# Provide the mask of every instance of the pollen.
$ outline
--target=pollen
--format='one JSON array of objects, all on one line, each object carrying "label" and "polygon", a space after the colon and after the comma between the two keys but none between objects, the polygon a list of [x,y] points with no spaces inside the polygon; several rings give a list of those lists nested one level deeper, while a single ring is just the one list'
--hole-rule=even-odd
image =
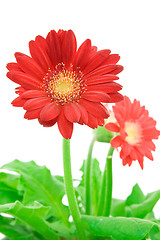
[{"label": "pollen", "polygon": [[129,121],[125,123],[125,131],[127,134],[126,138],[124,139],[131,145],[136,145],[141,141],[142,137],[142,131],[140,126],[138,122],[129,122]]},{"label": "pollen", "polygon": [[62,64],[55,67],[57,68],[53,71],[49,70],[45,77],[43,79],[43,83],[41,88],[46,92],[51,99],[51,100],[56,102],[59,104],[63,105],[70,102],[78,102],[81,97],[82,93],[85,92],[85,83],[81,72],[77,70],[78,71],[69,70],[65,68],[64,64]]}]

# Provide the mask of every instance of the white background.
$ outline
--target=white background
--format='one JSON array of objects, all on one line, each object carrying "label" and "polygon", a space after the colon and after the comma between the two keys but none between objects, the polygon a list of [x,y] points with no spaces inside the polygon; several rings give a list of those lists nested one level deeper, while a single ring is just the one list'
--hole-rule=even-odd
[{"label": "white background", "polygon": [[[128,96],[132,99],[136,98],[150,111],[150,115],[158,121],[157,128],[160,128],[160,89],[159,85],[160,77],[159,73],[160,67],[160,9],[158,0],[133,0],[135,1],[121,0],[82,1],[60,0],[47,0],[43,1],[37,0],[32,1],[10,0],[0,1],[0,138],[1,142],[0,147],[0,166],[17,158],[23,161],[35,160],[38,165],[47,165],[51,170],[53,174],[63,174],[62,156],[61,149],[61,137],[56,126],[49,128],[44,128],[35,120],[28,121],[23,119],[24,111],[22,108],[16,108],[11,106],[11,102],[15,97],[14,89],[17,85],[6,78],[6,64],[14,60],[14,53],[18,51],[29,54],[28,47],[28,42],[33,39],[38,35],[46,36],[51,29],[72,29],[75,33],[79,45],[87,38],[91,39],[93,44],[100,49],[109,48],[114,53],[119,53],[121,57],[120,64],[124,65],[124,71],[119,75],[120,79],[119,83],[123,85],[122,93]],[[131,191],[133,185],[138,182],[145,194],[152,191],[160,189],[160,144],[159,140],[154,142],[157,147],[154,157],[154,163],[145,158],[144,168],[143,172],[136,161],[130,168],[122,166],[118,153],[115,153],[113,163],[114,182],[113,197],[125,198]],[[73,177],[80,177],[79,169],[84,158],[86,158],[87,152],[92,135],[92,130],[85,126],[75,125],[73,136],[71,142],[72,161]],[[100,144],[96,143],[93,155],[99,159],[102,168],[103,168],[107,151],[107,144]],[[159,204],[155,209],[157,217],[160,217]]]}]

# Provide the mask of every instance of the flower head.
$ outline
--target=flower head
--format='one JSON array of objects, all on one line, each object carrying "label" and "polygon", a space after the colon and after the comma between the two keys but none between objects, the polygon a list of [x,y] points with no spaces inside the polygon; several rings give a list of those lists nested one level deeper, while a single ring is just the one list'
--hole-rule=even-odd
[{"label": "flower head", "polygon": [[96,47],[91,45],[91,40],[87,39],[82,44],[77,51],[77,42],[74,34],[72,30],[66,31],[60,30],[57,32],[53,30],[48,33],[47,37],[37,36],[34,41],[30,41],[29,46],[31,57],[19,52],[15,53],[17,63],[9,63],[7,67],[9,71],[7,74],[8,78],[20,85],[15,91],[19,96],[12,101],[13,106],[22,107],[26,110],[24,117],[27,119],[38,119],[41,124],[46,127],[52,126],[57,122],[59,130],[64,138],[71,138],[73,129],[73,123],[85,124],[94,129],[99,125],[103,125],[105,120],[109,115],[102,103],[113,102],[117,102],[123,99],[122,95],[117,92],[123,87],[114,81],[119,79],[116,75],[123,70],[123,66],[115,64],[119,61],[119,55],[111,53],[108,49],[97,51]]},{"label": "flower head", "polygon": [[158,139],[160,132],[156,128],[156,122],[153,118],[149,117],[149,113],[144,106],[140,106],[140,102],[135,99],[132,104],[129,98],[125,96],[123,101],[116,103],[113,107],[114,116],[117,121],[117,123],[110,122],[105,125],[105,128],[110,131],[120,133],[110,141],[113,148],[121,147],[120,156],[122,160],[123,165],[127,164],[130,166],[134,160],[138,160],[141,167],[143,169],[144,156],[153,161],[153,157],[151,151],[155,151],[155,145],[152,140],[154,139]]}]

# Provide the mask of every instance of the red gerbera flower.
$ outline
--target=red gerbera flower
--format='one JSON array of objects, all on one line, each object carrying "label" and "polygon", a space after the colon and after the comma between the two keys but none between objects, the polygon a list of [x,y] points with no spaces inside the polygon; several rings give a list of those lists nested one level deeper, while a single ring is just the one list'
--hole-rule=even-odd
[{"label": "red gerbera flower", "polygon": [[130,166],[134,160],[138,160],[141,167],[143,170],[143,161],[145,156],[151,160],[154,160],[151,151],[155,151],[155,145],[151,139],[158,139],[159,135],[160,135],[160,131],[155,128],[156,122],[153,118],[149,117],[149,113],[144,106],[140,106],[140,102],[135,99],[132,104],[129,98],[125,96],[123,101],[116,103],[113,107],[114,116],[117,121],[117,123],[110,122],[105,125],[105,128],[108,130],[119,133],[119,135],[115,137],[111,140],[111,144],[113,148],[121,147],[120,156],[122,160],[123,165],[127,164]]},{"label": "red gerbera flower", "polygon": [[78,50],[75,36],[72,30],[66,31],[60,30],[56,32],[53,30],[48,33],[47,37],[37,36],[35,41],[30,41],[29,45],[31,57],[21,53],[15,53],[17,63],[9,63],[7,67],[9,71],[6,76],[21,86],[16,89],[16,92],[19,96],[12,102],[13,106],[22,107],[26,110],[24,117],[27,119],[38,119],[41,125],[48,127],[52,126],[57,122],[60,131],[63,137],[67,139],[71,137],[73,129],[73,123],[85,124],[94,129],[99,125],[103,125],[104,119],[108,117],[108,112],[102,103],[122,101],[123,97],[118,92],[123,87],[113,81],[119,79],[116,75],[123,70],[122,66],[116,64],[120,58],[118,54],[111,54],[110,50],[105,50],[97,51],[97,48],[91,45],[91,40],[88,39],[82,43]]}]

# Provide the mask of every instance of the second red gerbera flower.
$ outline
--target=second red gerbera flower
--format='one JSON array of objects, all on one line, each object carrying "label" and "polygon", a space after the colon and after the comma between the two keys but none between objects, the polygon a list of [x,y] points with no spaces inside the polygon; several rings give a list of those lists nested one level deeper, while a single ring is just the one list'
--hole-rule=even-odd
[{"label": "second red gerbera flower", "polygon": [[129,98],[125,96],[123,101],[116,103],[113,107],[113,111],[115,118],[116,122],[110,122],[105,125],[105,128],[110,131],[120,133],[110,141],[113,148],[121,147],[120,156],[122,160],[124,165],[128,164],[130,166],[134,160],[138,160],[141,167],[143,170],[143,161],[145,156],[151,160],[154,160],[151,151],[155,151],[155,146],[152,140],[154,139],[158,139],[160,132],[156,128],[156,122],[153,118],[149,117],[149,113],[144,106],[140,106],[140,102],[135,99],[132,104]]},{"label": "second red gerbera flower", "polygon": [[117,92],[123,87],[113,81],[118,79],[117,74],[123,70],[122,65],[116,65],[120,57],[116,54],[111,54],[110,50],[105,50],[97,51],[97,48],[92,46],[90,40],[88,39],[82,43],[78,50],[75,36],[72,30],[66,31],[60,30],[56,32],[53,30],[48,33],[46,39],[41,36],[37,36],[35,40],[29,43],[31,57],[21,53],[14,54],[18,63],[9,63],[7,67],[9,71],[6,76],[21,86],[16,89],[16,92],[19,96],[11,103],[15,106],[24,108],[26,112],[24,117],[28,119],[38,119],[41,125],[48,127],[52,126],[57,122],[59,130],[64,138],[71,138],[73,129],[73,123],[85,124],[94,129],[99,125],[103,125],[105,120],[109,115],[102,103],[113,102],[117,102],[123,99],[122,95]]}]

